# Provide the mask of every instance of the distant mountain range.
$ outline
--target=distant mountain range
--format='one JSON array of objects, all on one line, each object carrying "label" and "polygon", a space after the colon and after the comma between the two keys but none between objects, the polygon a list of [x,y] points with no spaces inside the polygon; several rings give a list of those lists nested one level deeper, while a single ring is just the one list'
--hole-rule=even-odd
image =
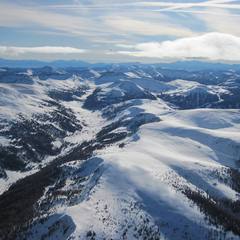
[{"label": "distant mountain range", "polygon": [[[16,60],[4,59],[0,59],[0,67],[21,68],[38,68],[46,66],[50,66],[56,68],[66,68],[70,67],[74,68],[85,67],[103,67],[107,65],[111,65],[113,64],[101,63],[89,63],[84,61],[78,60],[60,60],[50,61],[28,60]],[[204,70],[240,70],[240,64],[215,63],[210,62],[196,61],[179,61],[171,63],[160,63],[150,64],[154,66],[177,70],[195,71]],[[134,63],[120,63],[116,65],[124,65],[122,66],[130,65],[134,65]],[[136,65],[147,65],[149,64],[139,63],[135,62]]]},{"label": "distant mountain range", "polygon": [[69,67],[87,67],[91,65],[92,64],[83,61],[75,60],[71,60],[67,61],[63,60],[58,60],[49,62],[45,61],[31,60],[16,60],[0,59],[0,66],[2,67],[21,68],[38,68],[46,66],[56,67],[60,68]]}]

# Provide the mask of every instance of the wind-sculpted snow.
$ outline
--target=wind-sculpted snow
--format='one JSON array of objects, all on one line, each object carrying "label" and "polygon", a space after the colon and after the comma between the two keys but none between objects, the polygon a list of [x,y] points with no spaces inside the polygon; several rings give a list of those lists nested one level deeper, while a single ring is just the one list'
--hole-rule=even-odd
[{"label": "wind-sculpted snow", "polygon": [[240,139],[239,76],[237,71],[202,71],[172,70],[155,65],[124,64],[99,67],[55,69],[48,67],[36,69],[1,69],[0,78],[0,239],[85,239],[167,239],[171,240],[240,239],[240,172]]}]

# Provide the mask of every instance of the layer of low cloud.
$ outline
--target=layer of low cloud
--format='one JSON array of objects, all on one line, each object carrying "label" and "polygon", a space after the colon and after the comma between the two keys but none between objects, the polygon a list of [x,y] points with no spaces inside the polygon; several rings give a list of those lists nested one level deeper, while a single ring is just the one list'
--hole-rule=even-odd
[{"label": "layer of low cloud", "polygon": [[86,52],[86,50],[77,48],[67,47],[51,46],[31,47],[23,47],[5,46],[0,46],[0,57],[7,56],[22,56],[26,54],[31,54],[36,55],[41,54],[45,54],[49,55],[54,54],[62,54],[64,55],[69,54],[80,54]]},{"label": "layer of low cloud", "polygon": [[203,59],[213,61],[240,61],[240,37],[238,37],[228,34],[213,32],[194,37],[182,38],[175,40],[171,41],[155,42],[150,42],[133,45],[118,45],[118,47],[126,48],[128,51],[118,51],[118,54],[128,55],[130,56],[147,58],[166,59],[182,60],[191,59]]}]

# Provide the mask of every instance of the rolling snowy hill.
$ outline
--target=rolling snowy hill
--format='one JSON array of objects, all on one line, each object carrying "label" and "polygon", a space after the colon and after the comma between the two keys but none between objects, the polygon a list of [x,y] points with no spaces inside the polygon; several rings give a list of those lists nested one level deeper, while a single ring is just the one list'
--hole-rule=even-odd
[{"label": "rolling snowy hill", "polygon": [[191,239],[198,240],[209,239],[239,239],[240,235],[240,109],[240,72],[231,70],[202,70],[189,72],[185,70],[173,70],[154,65],[127,64],[78,68],[55,69],[48,67],[29,69],[18,69],[2,68],[0,74],[0,239],[158,239],[180,240]]}]

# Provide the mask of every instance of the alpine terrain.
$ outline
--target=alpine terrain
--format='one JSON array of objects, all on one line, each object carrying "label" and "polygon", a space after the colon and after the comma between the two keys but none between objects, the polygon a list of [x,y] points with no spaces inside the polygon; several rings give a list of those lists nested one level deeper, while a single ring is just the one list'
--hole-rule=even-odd
[{"label": "alpine terrain", "polygon": [[1,67],[0,72],[0,239],[53,240],[117,239],[172,240],[236,240],[240,238],[240,68],[229,66],[223,70],[214,68],[195,69],[171,68],[167,65],[130,63],[128,64],[99,64],[80,67],[53,67],[21,68]]}]

